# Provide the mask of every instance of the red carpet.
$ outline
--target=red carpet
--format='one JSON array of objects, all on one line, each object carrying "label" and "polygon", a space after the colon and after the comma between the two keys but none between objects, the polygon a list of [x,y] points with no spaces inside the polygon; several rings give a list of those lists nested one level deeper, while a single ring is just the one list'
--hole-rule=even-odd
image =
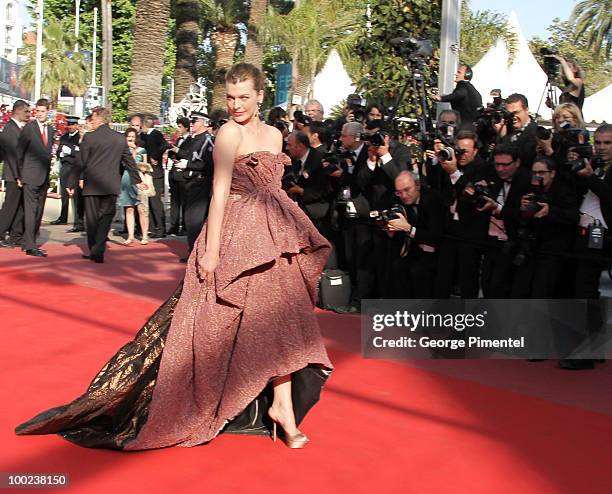
[{"label": "red carpet", "polygon": [[16,437],[12,428],[44,409],[65,403],[79,395],[109,356],[134,334],[147,317],[175,286],[183,270],[177,262],[178,244],[158,243],[124,250],[114,246],[103,266],[80,260],[78,246],[50,245],[48,259],[33,259],[13,250],[0,252],[0,314],[4,339],[0,352],[0,472],[69,473],[71,486],[58,492],[215,493],[351,493],[610,493],[612,488],[610,477],[612,429],[609,370],[604,367],[591,372],[567,373],[554,368],[553,363],[531,364],[519,361],[456,362],[424,362],[417,364],[364,360],[359,353],[359,318],[323,313],[318,314],[336,368],[320,402],[304,421],[303,429],[313,440],[305,450],[296,451],[262,437],[221,436],[206,446],[128,453],[82,449],[55,436]]}]

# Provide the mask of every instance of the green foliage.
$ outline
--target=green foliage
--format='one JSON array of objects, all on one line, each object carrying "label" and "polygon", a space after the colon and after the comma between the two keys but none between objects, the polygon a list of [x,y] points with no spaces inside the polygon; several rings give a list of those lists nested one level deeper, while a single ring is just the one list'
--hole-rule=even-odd
[{"label": "green foliage", "polygon": [[515,33],[509,30],[507,24],[507,17],[502,14],[488,10],[472,12],[470,8],[470,4],[469,0],[463,0],[461,7],[461,39],[460,43],[461,47],[460,58],[462,62],[472,66],[480,60],[499,38],[503,39],[508,47],[509,55],[508,65],[511,65],[516,55],[518,47],[518,40]]},{"label": "green foliage", "polygon": [[574,8],[570,18],[570,22],[575,24],[576,30],[574,40],[582,39],[587,41],[587,48],[593,52],[595,59],[600,60],[602,51],[605,51],[605,59],[609,60],[612,47],[612,0],[581,0]]},{"label": "green foliage", "polygon": [[[64,86],[74,95],[83,95],[88,85],[89,70],[85,63],[84,56],[80,53],[74,53],[76,39],[71,30],[67,27],[67,23],[53,18],[49,18],[43,30],[43,45],[46,49],[42,54],[41,79],[41,92],[49,96],[52,101],[56,101],[59,92]],[[33,89],[35,85],[36,59],[36,45],[26,45],[20,52],[28,58],[20,73],[20,80],[27,89]]]},{"label": "green foliage", "polygon": [[545,46],[557,48],[563,57],[575,60],[581,67],[585,73],[585,88],[587,96],[600,90],[612,83],[612,63],[608,60],[604,62],[598,60],[597,57],[589,47],[588,33],[584,33],[576,39],[576,27],[572,21],[562,21],[556,17],[548,30],[551,34],[546,41],[536,37],[529,41],[531,50],[538,61],[543,66],[543,60],[539,52],[541,47]]},{"label": "green foliage", "polygon": [[[357,45],[357,54],[364,62],[363,71],[364,75],[358,82],[358,89],[363,92],[369,101],[377,101],[388,107],[393,105],[403,86],[412,76],[412,69],[407,66],[407,61],[397,55],[390,43],[391,39],[397,37],[407,37],[432,40],[434,46],[439,46],[441,13],[439,3],[426,0],[380,0],[372,3],[370,19],[364,18],[363,24],[369,23],[371,27]],[[416,115],[418,111],[418,101],[410,87],[401,104],[398,112],[399,116]],[[437,84],[438,60],[435,54],[424,68],[426,86],[433,87]]]},{"label": "green foliage", "polygon": [[[127,102],[130,90],[131,70],[131,58],[133,38],[132,28],[135,11],[135,0],[114,0],[112,4],[113,28],[113,90],[108,96],[113,106],[113,117],[115,121],[125,120],[127,115]],[[75,2],[71,0],[45,0],[44,4],[45,18],[52,17],[63,19],[67,28],[73,31],[75,23]],[[100,2],[95,0],[81,0],[80,27],[80,36],[82,40],[81,50],[91,50],[93,37],[93,7],[99,7]],[[96,79],[97,83],[101,84],[101,49],[102,45],[101,26],[101,13],[98,11],[98,61]]]}]

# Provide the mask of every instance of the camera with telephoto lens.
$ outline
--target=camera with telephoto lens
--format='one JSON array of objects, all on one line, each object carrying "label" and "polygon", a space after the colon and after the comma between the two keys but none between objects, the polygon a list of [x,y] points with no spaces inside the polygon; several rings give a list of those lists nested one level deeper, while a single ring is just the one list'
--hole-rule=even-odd
[{"label": "camera with telephoto lens", "polygon": [[547,75],[549,81],[555,80],[558,78],[560,62],[552,56],[558,55],[559,51],[554,48],[543,47],[540,49],[540,53],[543,57],[544,67],[544,71]]},{"label": "camera with telephoto lens", "polygon": [[468,182],[463,190],[463,197],[467,199],[471,203],[478,209],[484,207],[487,203],[487,199],[491,199],[494,200],[492,196],[493,196],[487,184],[476,183]]},{"label": "camera with telephoto lens", "polygon": [[347,97],[347,101],[346,103],[349,111],[353,113],[354,120],[357,122],[365,122],[367,119],[367,114],[365,110],[367,104],[367,100],[358,94],[351,94]]},{"label": "camera with telephoto lens", "polygon": [[386,210],[372,210],[369,214],[371,219],[373,219],[375,223],[381,227],[386,228],[390,220],[398,219],[400,215],[405,215],[405,212],[403,206],[397,204]]},{"label": "camera with telephoto lens", "polygon": [[455,137],[458,130],[456,125],[452,124],[441,123],[437,127],[435,137],[443,142],[447,146],[453,146],[455,141]]},{"label": "camera with telephoto lens", "polygon": [[454,154],[458,158],[466,153],[466,151],[458,147],[454,146],[447,146],[438,152],[437,156],[440,161],[448,161],[452,160]]},{"label": "camera with telephoto lens", "polygon": [[333,150],[325,154],[322,159],[322,163],[323,167],[325,173],[329,175],[340,169],[344,169],[348,166],[346,161],[349,160],[353,166],[355,159],[351,152],[345,151],[338,147],[332,146]]},{"label": "camera with telephoto lens", "polygon": [[385,137],[389,135],[386,131],[379,131],[373,134],[365,133],[365,132],[361,134],[361,141],[367,142],[369,145],[377,147],[384,146],[385,144]]},{"label": "camera with telephoto lens", "polygon": [[[548,202],[548,198],[544,192],[543,177],[534,175],[532,178],[530,191],[526,196],[528,202],[525,206],[521,205],[520,213],[521,215],[519,225],[517,232],[517,242],[508,242],[508,249],[512,249],[515,245],[519,245],[517,251],[513,258],[513,264],[520,267],[530,255],[532,250],[532,246],[536,238],[533,221],[534,215],[544,207],[537,203],[544,203]],[[505,254],[509,254],[509,250],[505,250]]]}]

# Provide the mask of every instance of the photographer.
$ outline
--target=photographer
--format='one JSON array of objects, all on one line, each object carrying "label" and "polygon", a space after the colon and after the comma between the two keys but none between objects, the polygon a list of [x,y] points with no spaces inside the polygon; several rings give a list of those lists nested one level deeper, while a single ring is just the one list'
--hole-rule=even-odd
[{"label": "photographer", "polygon": [[519,150],[519,156],[522,167],[530,170],[536,156],[536,137],[537,123],[530,118],[527,98],[523,94],[515,93],[506,98],[506,111],[512,114],[512,124],[510,129],[504,120],[497,125],[498,137],[498,143],[505,138],[516,145]]},{"label": "photographer", "polygon": [[566,181],[559,177],[556,163],[548,157],[536,158],[532,166],[532,191],[521,198],[521,221],[515,238],[511,238],[517,244],[517,253],[514,258],[514,264],[518,265],[511,292],[511,298],[553,298],[557,295],[560,276],[565,254],[569,252],[574,236],[575,226],[578,221],[578,203],[574,188]]},{"label": "photographer", "polygon": [[385,116],[385,112],[383,106],[377,103],[370,103],[366,108],[367,121],[376,120],[384,120]]},{"label": "photographer", "polygon": [[436,135],[433,141],[433,149],[429,149],[425,151],[426,162],[425,163],[425,174],[428,186],[441,192],[443,180],[446,175],[442,167],[439,166],[440,160],[440,152],[448,146],[453,146],[455,137],[461,124],[461,118],[458,112],[454,110],[443,110],[438,117]]},{"label": "photographer", "polygon": [[291,198],[295,200],[306,213],[322,235],[329,239],[331,235],[329,220],[329,212],[330,204],[329,200],[330,188],[329,181],[321,164],[323,154],[310,147],[308,136],[304,132],[295,131],[289,135],[287,143],[287,151],[292,160],[292,164],[290,169],[283,178],[283,187]]},{"label": "photographer", "polygon": [[476,209],[472,201],[464,196],[464,190],[467,185],[487,178],[488,164],[478,156],[477,137],[475,133],[470,131],[460,131],[456,137],[456,145],[445,150],[439,165],[445,173],[440,191],[447,207],[446,230],[447,234],[440,246],[438,272],[435,288],[435,298],[449,298],[457,272],[462,298],[478,298],[479,290],[478,280],[482,250],[477,243],[482,242],[486,235],[488,215]]},{"label": "photographer", "polygon": [[330,132],[331,130],[328,125],[323,122],[317,121],[312,121],[308,126],[304,127],[304,131],[308,136],[310,143],[310,147],[323,154],[327,153],[331,146],[330,139]]},{"label": "photographer", "polygon": [[553,132],[538,126],[536,131],[537,149],[540,153],[554,159],[558,164],[562,165],[568,161],[568,154],[569,148],[577,144],[577,137],[580,133],[579,130],[585,131],[586,127],[579,109],[577,106],[571,103],[564,103],[557,106],[554,111],[552,117]]},{"label": "photographer", "polygon": [[[384,211],[391,207],[396,201],[394,182],[400,172],[408,170],[411,162],[411,154],[407,146],[391,138],[382,120],[373,120],[368,122],[365,133],[361,138],[368,143],[367,166],[362,168],[359,173],[364,195],[373,211]],[[379,296],[383,296],[388,286],[387,280],[389,239],[385,232],[377,225],[372,225],[372,232],[374,265]]]},{"label": "photographer", "polygon": [[479,210],[490,214],[488,229],[488,242],[483,261],[481,282],[484,298],[509,298],[515,269],[513,262],[514,250],[510,238],[516,238],[520,220],[520,210],[521,198],[529,191],[531,182],[531,175],[526,169],[521,168],[517,147],[509,143],[503,143],[495,147],[493,159],[495,172],[488,184],[491,193],[490,197],[485,198],[485,203]]},{"label": "photographer", "polygon": [[[591,160],[584,159],[584,167],[576,172],[579,197],[581,197],[580,216],[577,233],[575,236],[574,247],[577,258],[575,285],[575,298],[588,300],[586,332],[592,339],[600,329],[602,324],[598,299],[600,298],[599,285],[602,270],[606,269],[612,256],[612,239],[609,232],[609,227],[612,223],[612,171],[610,167],[612,163],[612,125],[604,124],[596,130],[594,138],[595,157]],[[594,368],[594,361],[590,359],[563,358],[559,363],[560,368],[575,370]],[[580,345],[582,341],[564,342],[571,351]]]},{"label": "photographer", "polygon": [[323,122],[324,112],[322,104],[318,100],[310,99],[305,104],[305,108],[304,112],[306,116],[310,117],[313,122],[317,121],[318,122]]},{"label": "photographer", "polygon": [[404,213],[396,214],[397,218],[389,220],[386,225],[386,229],[391,239],[388,267],[389,271],[389,294],[391,298],[419,298],[428,299],[433,297],[433,282],[435,278],[437,263],[437,249],[442,238],[445,212],[445,206],[439,193],[426,187],[421,187],[419,178],[409,171],[401,171],[395,180],[395,193],[401,201]]},{"label": "photographer", "polygon": [[370,298],[373,292],[374,272],[372,260],[372,230],[369,218],[370,206],[364,194],[365,186],[362,170],[367,167],[368,147],[361,139],[364,130],[363,125],[357,122],[350,122],[343,125],[340,138],[344,153],[338,153],[338,164],[330,164],[326,159],[323,163],[327,174],[333,178],[338,199],[336,204],[338,220],[342,246],[338,248],[338,253],[340,264],[345,266],[351,277],[353,288],[349,312],[359,312],[361,299]]},{"label": "photographer", "polygon": [[457,111],[461,116],[462,124],[460,129],[469,130],[473,130],[472,124],[478,115],[478,108],[482,106],[482,97],[470,81],[472,77],[472,70],[467,64],[460,64],[455,74],[456,87],[451,94],[441,96],[436,94],[433,99],[440,102],[450,102],[452,109]]},{"label": "photographer", "polygon": [[572,103],[576,105],[582,113],[583,106],[585,97],[584,78],[583,72],[579,65],[574,61],[555,54],[547,56],[555,59],[561,64],[562,70],[562,79],[565,86],[562,89],[562,93],[559,98],[559,103]]}]

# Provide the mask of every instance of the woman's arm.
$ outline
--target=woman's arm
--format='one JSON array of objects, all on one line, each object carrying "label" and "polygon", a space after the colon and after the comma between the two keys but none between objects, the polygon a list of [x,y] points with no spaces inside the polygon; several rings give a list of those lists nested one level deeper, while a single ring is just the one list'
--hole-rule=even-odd
[{"label": "woman's arm", "polygon": [[583,80],[575,75],[574,71],[567,61],[561,56],[554,57],[559,61],[562,67],[565,78],[575,87],[570,92],[578,91],[579,92],[583,84]]},{"label": "woman's arm", "polygon": [[242,137],[240,129],[233,125],[228,124],[221,127],[215,141],[213,156],[214,167],[213,184],[213,190],[207,222],[206,251],[199,262],[202,274],[211,273],[217,268],[219,257],[221,231],[226,203],[230,189],[234,163],[236,153]]}]

